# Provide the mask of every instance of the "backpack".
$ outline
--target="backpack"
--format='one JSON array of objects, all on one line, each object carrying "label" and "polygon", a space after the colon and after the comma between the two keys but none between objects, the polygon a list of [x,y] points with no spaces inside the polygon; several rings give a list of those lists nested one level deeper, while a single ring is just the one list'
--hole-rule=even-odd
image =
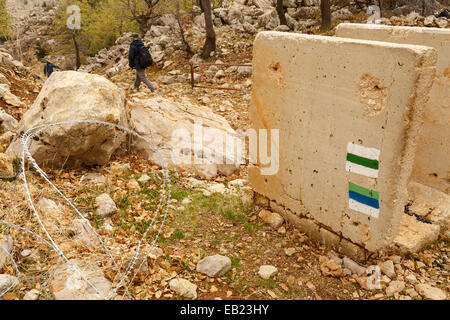
[{"label": "backpack", "polygon": [[140,66],[145,69],[146,68],[150,67],[153,63],[153,60],[151,55],[147,47],[143,46],[142,46],[138,48],[138,52],[139,62]]}]

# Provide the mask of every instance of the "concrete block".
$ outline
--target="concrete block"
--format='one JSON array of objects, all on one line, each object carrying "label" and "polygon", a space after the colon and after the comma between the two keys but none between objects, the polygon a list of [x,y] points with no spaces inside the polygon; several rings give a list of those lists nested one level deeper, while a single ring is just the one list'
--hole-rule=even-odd
[{"label": "concrete block", "polygon": [[398,232],[407,198],[406,184],[411,174],[415,152],[415,140],[421,124],[422,107],[427,99],[434,78],[436,61],[436,51],[429,47],[370,41],[273,32],[260,32],[256,38],[254,46],[252,105],[250,111],[252,126],[256,129],[279,129],[280,169],[276,175],[263,176],[258,165],[249,168],[249,179],[254,190],[297,214],[306,212],[316,221],[371,251],[386,247]]},{"label": "concrete block", "polygon": [[359,246],[343,238],[342,240],[341,238],[340,246],[338,252],[346,256],[350,257],[356,261],[361,262],[365,261],[366,257],[365,250]]},{"label": "concrete block", "polygon": [[326,246],[335,250],[338,251],[340,246],[340,237],[336,234],[329,231],[323,228],[322,227],[319,231],[320,236],[320,240],[322,244],[326,245]]},{"label": "concrete block", "polygon": [[381,25],[353,24],[339,24],[335,34],[340,37],[382,41],[429,46],[435,48],[438,55],[436,75],[430,94],[430,101],[426,104],[424,122],[418,144],[412,179],[418,182],[440,190],[448,194],[450,190],[450,144],[448,140],[450,132],[450,29],[411,27],[397,27]]},{"label": "concrete block", "polygon": [[424,246],[433,242],[437,240],[439,236],[440,230],[440,226],[438,225],[429,224],[418,221],[414,216],[404,215],[402,219],[401,229],[399,234],[394,241],[396,249],[397,247],[402,254],[412,253],[416,253],[421,250]]},{"label": "concrete block", "polygon": [[443,233],[447,230],[450,230],[450,195],[449,195],[431,187],[411,181],[408,186],[409,195],[412,202],[409,208],[410,212],[418,215],[441,227],[441,233]]}]

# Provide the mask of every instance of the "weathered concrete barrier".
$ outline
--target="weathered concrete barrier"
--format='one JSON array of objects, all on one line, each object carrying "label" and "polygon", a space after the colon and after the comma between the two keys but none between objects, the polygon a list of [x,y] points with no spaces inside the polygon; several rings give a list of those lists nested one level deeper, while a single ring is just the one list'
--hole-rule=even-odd
[{"label": "weathered concrete barrier", "polygon": [[278,212],[308,234],[349,255],[356,256],[364,253],[363,248],[372,251],[388,247],[392,239],[398,234],[401,220],[407,200],[407,182],[411,174],[423,107],[427,101],[434,76],[437,56],[435,50],[429,47],[380,42],[262,31],[256,38],[254,46],[252,105],[250,115],[254,129],[279,129],[280,170],[276,175],[264,176],[260,174],[261,163],[249,168],[249,177],[255,191],[270,200],[271,209]]},{"label": "weathered concrete barrier", "polygon": [[412,176],[412,180],[432,187],[448,194],[450,190],[450,145],[449,141],[450,133],[450,29],[446,29],[411,27],[398,27],[379,25],[355,24],[341,24],[337,26],[336,35],[341,37],[382,41],[428,46],[436,49],[438,56],[436,75],[428,104],[426,104],[424,122],[419,139],[414,167]]}]

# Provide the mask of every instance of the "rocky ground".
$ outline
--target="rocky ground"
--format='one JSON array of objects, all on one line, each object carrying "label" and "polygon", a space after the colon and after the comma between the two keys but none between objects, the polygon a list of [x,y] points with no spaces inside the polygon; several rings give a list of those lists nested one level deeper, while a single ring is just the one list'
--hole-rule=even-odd
[{"label": "rocky ground", "polygon": [[[0,294],[4,300],[64,299],[69,298],[96,299],[106,295],[116,299],[314,299],[448,299],[450,290],[449,234],[443,235],[419,254],[404,256],[372,256],[359,263],[333,252],[286,223],[279,215],[262,210],[247,182],[245,165],[228,175],[213,174],[207,179],[200,179],[199,171],[171,172],[170,200],[164,200],[165,190],[160,168],[144,161],[139,152],[128,153],[124,144],[121,153],[114,153],[107,164],[81,169],[45,169],[48,179],[53,182],[88,220],[82,219],[32,167],[27,167],[27,178],[30,183],[30,194],[44,225],[67,258],[81,269],[83,277],[77,274],[45,242],[22,230],[0,226]],[[138,93],[129,91],[134,75],[123,60],[129,41],[129,34],[117,40],[117,45],[88,60],[82,70],[106,76],[126,93],[124,97],[131,109],[151,103],[152,99],[168,99],[199,111],[193,115],[166,113],[166,125],[171,117],[186,117],[191,120],[211,111],[227,120],[219,120],[225,129],[226,121],[234,130],[249,128],[248,107],[251,89],[251,66],[233,66],[251,63],[253,38],[258,30],[278,28],[277,19],[263,2],[253,1],[256,5],[243,10],[214,10],[218,39],[218,49],[208,62],[216,65],[205,65],[197,56],[188,57],[175,30],[174,17],[167,16],[148,32],[144,41],[151,47],[156,63],[147,73],[158,89],[155,95],[144,89]],[[5,51],[0,51],[0,152],[4,152],[24,127],[23,114],[31,108],[43,84],[38,72],[41,66],[34,61],[29,68],[17,61]],[[16,224],[45,238],[27,201],[26,192],[20,181],[0,181],[0,220]],[[110,292],[121,282],[116,269],[95,234],[99,235],[122,273],[126,273],[140,240],[144,240],[136,263],[143,266],[134,280],[129,274],[125,283],[132,281],[128,293],[122,285],[115,296]],[[304,15],[300,22],[291,26],[293,30],[314,33],[319,27],[313,16],[317,6],[300,6],[296,4],[287,11],[295,19]],[[446,18],[422,17],[415,13],[402,17],[392,17],[387,23],[398,25],[421,25],[439,27],[450,27]],[[201,18],[186,23],[186,34],[195,53],[201,49],[203,35]],[[368,16],[355,14],[349,6],[334,14],[339,21],[363,22]],[[14,176],[12,159],[1,153],[0,158],[0,176]],[[197,65],[194,76],[196,84],[238,90],[191,88],[189,61]],[[375,278],[367,273],[375,264],[381,269],[379,287],[371,287]],[[167,214],[157,208],[160,201],[168,208]],[[99,293],[88,286],[82,277],[94,284]],[[37,117],[26,120],[31,124],[42,121]],[[59,103],[50,101],[46,106],[51,109]],[[78,285],[67,286],[67,278]],[[140,118],[131,114],[131,123]],[[30,29],[30,38],[36,30]],[[154,116],[154,109],[147,116]],[[120,115],[117,121],[125,121]]]}]

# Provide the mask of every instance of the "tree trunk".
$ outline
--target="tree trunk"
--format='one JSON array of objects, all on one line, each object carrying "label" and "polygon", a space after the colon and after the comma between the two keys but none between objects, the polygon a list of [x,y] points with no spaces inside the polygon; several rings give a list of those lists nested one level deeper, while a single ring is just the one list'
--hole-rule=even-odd
[{"label": "tree trunk", "polygon": [[201,0],[204,11],[205,18],[206,40],[204,45],[202,54],[202,58],[205,59],[210,57],[211,52],[215,51],[216,47],[216,36],[212,19],[211,4],[211,0]]},{"label": "tree trunk", "polygon": [[78,70],[79,69],[81,65],[81,61],[79,47],[77,42],[75,32],[74,34],[73,32],[72,37],[74,43],[76,58],[76,70]]},{"label": "tree trunk", "polygon": [[191,56],[195,54],[194,53],[191,48],[186,38],[185,37],[183,26],[181,21],[179,5],[179,2],[177,2],[176,7],[176,20],[177,20],[180,31],[180,34],[183,45],[184,44],[186,52]]},{"label": "tree trunk", "polygon": [[280,20],[280,24],[283,25],[287,25],[287,21],[285,15],[285,13],[283,5],[283,0],[277,0],[276,7],[277,12]]},{"label": "tree trunk", "polygon": [[331,27],[331,11],[330,0],[321,0],[320,7],[321,7],[322,25],[321,24],[322,31],[328,31]]}]

